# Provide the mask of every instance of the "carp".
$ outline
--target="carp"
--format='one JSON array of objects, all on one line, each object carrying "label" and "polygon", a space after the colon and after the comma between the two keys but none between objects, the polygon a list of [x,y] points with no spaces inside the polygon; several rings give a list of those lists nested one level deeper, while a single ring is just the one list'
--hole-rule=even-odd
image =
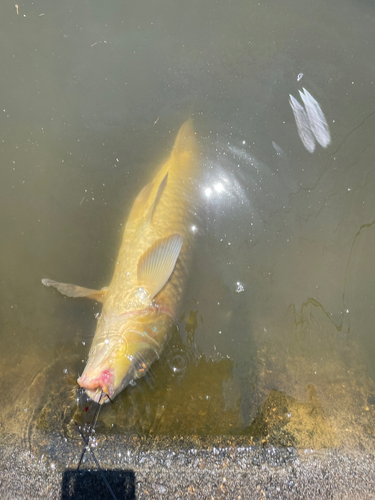
[{"label": "carp", "polygon": [[41,280],[44,285],[54,287],[61,293],[69,297],[87,297],[103,303],[86,365],[77,382],[92,400],[101,404],[113,399],[130,383],[143,376],[155,360],[159,358],[168,338],[168,331],[178,312],[189,271],[194,237],[193,214],[199,156],[198,147],[191,119],[181,126],[169,157],[156,174],[152,181],[144,187],[135,199],[125,226],[122,242],[116,262],[113,277],[108,287],[96,290],[46,279]]}]

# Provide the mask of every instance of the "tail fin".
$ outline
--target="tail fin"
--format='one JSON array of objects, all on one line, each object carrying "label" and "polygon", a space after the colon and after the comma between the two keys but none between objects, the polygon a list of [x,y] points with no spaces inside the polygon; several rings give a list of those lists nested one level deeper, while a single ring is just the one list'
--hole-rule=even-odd
[{"label": "tail fin", "polygon": [[173,149],[173,153],[179,154],[185,152],[195,153],[197,150],[197,143],[192,119],[189,119],[183,123],[178,133],[174,143]]}]

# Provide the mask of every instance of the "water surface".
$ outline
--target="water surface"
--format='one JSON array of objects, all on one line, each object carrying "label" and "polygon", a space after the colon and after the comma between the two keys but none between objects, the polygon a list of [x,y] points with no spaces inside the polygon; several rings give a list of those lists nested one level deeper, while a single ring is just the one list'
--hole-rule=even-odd
[{"label": "water surface", "polygon": [[[193,117],[202,153],[202,176],[198,179],[200,202],[195,256],[186,295],[170,344],[147,378],[128,388],[102,411],[97,430],[104,435],[137,433],[143,435],[231,435],[303,447],[371,446],[375,430],[373,263],[375,215],[374,125],[374,9],[367,2],[290,2],[286,4],[233,1],[135,3],[68,2],[36,2],[5,7],[0,21],[2,49],[0,143],[2,164],[0,242],[1,343],[0,362],[2,411],[1,440],[20,437],[34,447],[34,431],[73,437],[72,418],[82,418],[86,402],[77,403],[76,380],[85,364],[99,306],[88,301],[66,299],[39,283],[45,277],[95,288],[109,283],[127,215],[135,196],[168,153],[180,124],[189,116]],[[321,105],[331,131],[332,143],[309,154],[299,139],[289,99],[305,87]]]}]

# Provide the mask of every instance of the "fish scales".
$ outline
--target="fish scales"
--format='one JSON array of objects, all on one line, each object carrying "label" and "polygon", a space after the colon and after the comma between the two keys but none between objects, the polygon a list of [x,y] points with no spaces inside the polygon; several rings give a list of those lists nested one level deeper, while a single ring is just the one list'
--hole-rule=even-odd
[{"label": "fish scales", "polygon": [[167,185],[153,216],[152,225],[144,222],[151,203],[146,205],[140,218],[126,225],[122,243],[115,266],[114,275],[103,306],[103,311],[107,309],[121,313],[132,308],[130,297],[134,292],[132,288],[138,288],[137,277],[137,270],[138,262],[143,253],[158,239],[163,237],[167,234],[180,233],[184,238],[184,243],[173,273],[165,287],[158,295],[157,302],[173,310],[180,301],[186,277],[192,242],[191,222],[192,217],[189,209],[193,206],[194,174],[193,170],[196,163],[196,148],[193,143],[189,152],[178,153],[178,158],[170,158],[158,173],[153,182],[154,185],[149,197],[151,202],[155,199],[157,189],[168,172],[168,180]]}]

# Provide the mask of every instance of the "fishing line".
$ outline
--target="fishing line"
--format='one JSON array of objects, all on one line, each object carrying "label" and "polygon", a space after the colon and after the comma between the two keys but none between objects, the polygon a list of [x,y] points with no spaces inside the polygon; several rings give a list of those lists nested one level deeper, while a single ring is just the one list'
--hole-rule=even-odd
[{"label": "fishing line", "polygon": [[[87,435],[87,439],[90,440],[91,434],[94,431],[101,407],[100,402],[102,397],[104,393],[102,392],[99,399],[97,408],[96,408],[93,420],[93,423],[89,425],[89,427]],[[78,464],[77,471],[78,471],[80,467],[86,451],[86,447],[84,447],[82,451],[80,459]],[[75,421],[74,424],[78,425]]]},{"label": "fishing line", "polygon": [[113,401],[109,396],[109,395],[103,392],[102,391],[102,396],[104,394],[112,404],[114,404]]},{"label": "fishing line", "polygon": [[106,485],[113,499],[117,500],[116,496],[107,480],[93,451],[90,447],[89,441],[91,437],[92,432],[94,432],[97,421],[101,407],[100,402],[103,396],[106,396],[113,405],[112,399],[107,394],[102,391],[98,401],[98,405],[95,411],[94,417],[91,425],[90,424],[86,437],[82,432],[81,428],[75,420],[74,422],[85,444],[77,468],[77,472],[80,467],[86,451],[88,449],[94,460],[97,466],[102,478]]},{"label": "fishing line", "polygon": [[89,442],[81,430],[80,426],[74,421],[77,427],[80,434],[86,445],[86,449],[88,449],[92,456],[97,466],[102,478],[106,485],[111,495],[114,500],[117,500],[117,498],[113,491],[104,474],[97,459],[96,459],[95,455],[93,451],[89,446]]},{"label": "fishing line", "polygon": [[[113,402],[109,395],[103,392],[102,390],[100,397],[98,401],[98,405],[95,412],[94,416],[93,421],[89,426],[88,432],[86,437],[89,441],[91,434],[95,429],[95,428],[99,414],[101,407],[100,402],[103,395],[107,397],[112,404],[113,404]],[[79,462],[77,469],[77,471],[78,471],[82,462],[86,449],[87,448],[83,448],[83,449]]]}]

